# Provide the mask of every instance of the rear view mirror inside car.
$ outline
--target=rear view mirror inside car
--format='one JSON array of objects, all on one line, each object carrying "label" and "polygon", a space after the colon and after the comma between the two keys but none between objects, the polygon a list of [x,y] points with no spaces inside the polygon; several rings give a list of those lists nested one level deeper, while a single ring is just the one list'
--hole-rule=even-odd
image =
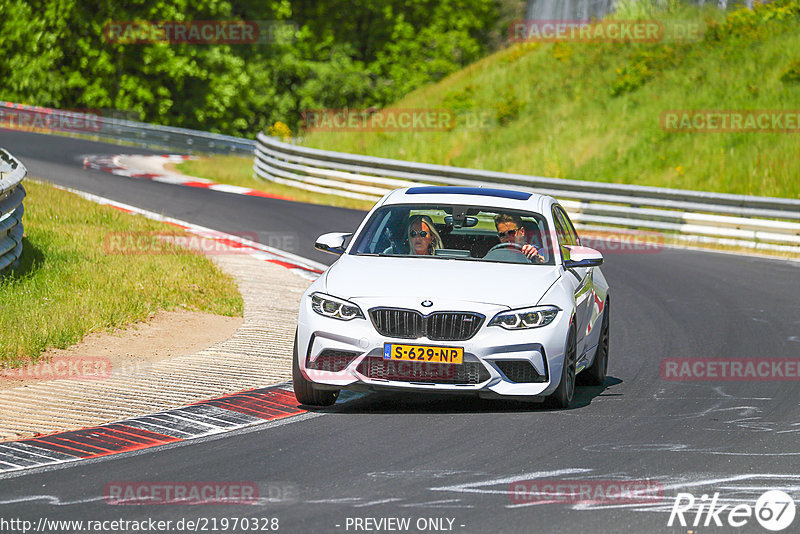
[{"label": "rear view mirror inside car", "polygon": [[449,215],[444,217],[444,221],[446,225],[451,226],[455,226],[456,228],[467,227],[469,228],[474,227],[478,224],[479,221],[477,217],[469,216],[462,218],[456,218],[454,221],[454,217]]}]

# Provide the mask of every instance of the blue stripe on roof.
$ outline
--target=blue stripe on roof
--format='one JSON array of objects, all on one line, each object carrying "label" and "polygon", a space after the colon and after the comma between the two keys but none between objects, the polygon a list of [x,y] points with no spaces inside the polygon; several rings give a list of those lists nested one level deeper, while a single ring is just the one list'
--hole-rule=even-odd
[{"label": "blue stripe on roof", "polygon": [[414,195],[419,194],[456,194],[482,196],[488,196],[518,200],[528,200],[532,195],[532,193],[500,189],[488,188],[448,186],[424,186],[411,188],[405,193]]}]

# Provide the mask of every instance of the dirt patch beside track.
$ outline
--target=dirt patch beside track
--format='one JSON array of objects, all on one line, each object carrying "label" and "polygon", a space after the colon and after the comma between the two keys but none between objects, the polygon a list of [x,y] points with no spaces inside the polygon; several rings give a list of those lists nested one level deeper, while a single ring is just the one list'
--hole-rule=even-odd
[{"label": "dirt patch beside track", "polygon": [[112,373],[147,368],[154,362],[200,351],[231,337],[244,321],[241,317],[229,317],[199,312],[181,310],[177,311],[160,311],[143,322],[135,323],[113,332],[98,332],[87,335],[81,342],[66,349],[49,349],[42,354],[37,364],[13,371],[5,376],[0,376],[0,390],[27,386],[73,373],[81,373],[84,364],[88,363],[92,372]]}]

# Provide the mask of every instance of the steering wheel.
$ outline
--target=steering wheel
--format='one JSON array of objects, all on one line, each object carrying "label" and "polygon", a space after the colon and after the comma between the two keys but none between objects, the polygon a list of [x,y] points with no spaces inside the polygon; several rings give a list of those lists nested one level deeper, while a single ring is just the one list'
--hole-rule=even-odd
[{"label": "steering wheel", "polygon": [[[522,251],[522,245],[515,243],[500,243],[491,248],[484,257],[484,259],[493,259],[521,263],[530,263],[530,261]],[[521,258],[525,261],[520,261]],[[495,257],[489,257],[493,255]]]}]

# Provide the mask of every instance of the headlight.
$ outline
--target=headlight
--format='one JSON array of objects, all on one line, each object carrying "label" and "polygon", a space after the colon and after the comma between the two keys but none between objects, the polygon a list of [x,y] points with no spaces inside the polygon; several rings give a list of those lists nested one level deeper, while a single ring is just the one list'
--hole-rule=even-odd
[{"label": "headlight", "polygon": [[488,326],[500,326],[509,330],[516,330],[542,327],[551,323],[556,317],[560,309],[554,306],[541,306],[498,313],[489,323]]},{"label": "headlight", "polygon": [[315,293],[311,295],[312,309],[317,313],[326,317],[347,321],[357,318],[364,318],[364,315],[358,306],[347,301],[321,293]]}]

